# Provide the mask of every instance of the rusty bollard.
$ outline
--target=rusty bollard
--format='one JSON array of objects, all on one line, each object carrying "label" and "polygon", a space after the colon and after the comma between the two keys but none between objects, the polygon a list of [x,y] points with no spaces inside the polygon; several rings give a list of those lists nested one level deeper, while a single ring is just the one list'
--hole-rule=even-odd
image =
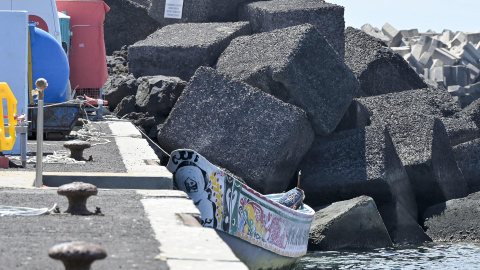
[{"label": "rusty bollard", "polygon": [[72,182],[74,183],[67,184],[60,186],[57,190],[57,194],[62,195],[67,197],[69,204],[68,208],[64,213],[69,213],[73,215],[92,215],[93,213],[89,211],[86,206],[86,202],[88,198],[93,195],[97,195],[98,192],[97,187],[91,184],[80,182]]},{"label": "rusty bollard", "polygon": [[91,147],[91,143],[81,140],[72,140],[74,141],[69,141],[65,142],[63,146],[66,148],[70,150],[70,157],[78,161],[86,160],[83,157],[83,151],[86,149]]},{"label": "rusty bollard", "polygon": [[65,266],[65,270],[89,270],[91,265],[95,260],[100,259],[104,259],[107,255],[106,251],[101,246],[84,242],[79,241],[75,242],[71,242],[58,244],[50,248],[48,255],[54,259],[61,260]]}]

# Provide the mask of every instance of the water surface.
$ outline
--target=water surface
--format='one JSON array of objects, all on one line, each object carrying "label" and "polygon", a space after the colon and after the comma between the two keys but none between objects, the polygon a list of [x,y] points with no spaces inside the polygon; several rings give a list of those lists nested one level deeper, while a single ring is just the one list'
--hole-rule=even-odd
[{"label": "water surface", "polygon": [[302,258],[295,270],[326,269],[404,269],[460,269],[464,270],[475,269],[480,269],[480,245],[476,244],[464,243],[453,244],[449,243],[441,244],[437,243],[435,244],[429,243],[424,245],[415,247],[391,248],[385,248],[368,251],[339,251],[317,252],[309,253]]}]

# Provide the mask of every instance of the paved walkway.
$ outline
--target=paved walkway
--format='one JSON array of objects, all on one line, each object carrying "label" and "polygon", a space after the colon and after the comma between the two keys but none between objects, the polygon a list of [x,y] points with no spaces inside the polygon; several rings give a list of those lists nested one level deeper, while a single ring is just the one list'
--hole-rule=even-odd
[{"label": "paved walkway", "polygon": [[[54,214],[30,217],[0,217],[0,251],[2,255],[2,269],[63,269],[63,264],[48,257],[48,249],[58,243],[82,240],[100,245],[106,249],[108,256],[103,260],[95,261],[92,265],[92,269],[230,269],[247,269],[245,265],[238,260],[227,245],[218,236],[214,230],[201,227],[195,217],[199,215],[199,211],[185,193],[171,189],[173,176],[163,166],[150,162],[158,160],[153,151],[131,123],[124,121],[104,121],[110,131],[124,163],[111,166],[123,165],[127,172],[116,173],[106,172],[45,172],[43,178],[54,183],[53,179],[62,179],[67,181],[98,182],[100,186],[109,184],[109,188],[99,187],[98,195],[88,199],[87,207],[91,212],[98,206],[104,215],[74,216],[63,214]],[[0,205],[40,208],[51,207],[56,203],[62,212],[68,208],[68,202],[65,197],[57,195],[55,187],[34,188],[35,171],[3,169],[0,172]],[[151,183],[161,183],[161,188],[152,187]],[[123,186],[119,190],[115,185]],[[101,157],[101,153],[93,153]]]}]

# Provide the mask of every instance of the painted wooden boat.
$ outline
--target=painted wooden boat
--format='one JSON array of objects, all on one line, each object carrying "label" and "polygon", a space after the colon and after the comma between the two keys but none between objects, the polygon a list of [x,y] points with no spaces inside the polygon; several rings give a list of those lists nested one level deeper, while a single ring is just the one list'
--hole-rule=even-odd
[{"label": "painted wooden boat", "polygon": [[193,150],[183,149],[172,152],[166,168],[172,173],[177,188],[186,192],[193,201],[201,213],[202,226],[216,229],[221,238],[228,244],[237,257],[251,269],[291,269],[307,251],[307,247],[310,227],[315,211],[303,203],[296,211],[277,202],[283,194],[262,195],[228,174],[223,170],[217,167]]}]

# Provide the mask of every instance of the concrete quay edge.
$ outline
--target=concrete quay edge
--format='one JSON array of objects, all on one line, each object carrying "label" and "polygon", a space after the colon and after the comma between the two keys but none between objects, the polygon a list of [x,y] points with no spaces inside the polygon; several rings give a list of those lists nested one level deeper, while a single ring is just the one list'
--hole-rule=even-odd
[{"label": "concrete quay edge", "polygon": [[[104,189],[133,189],[144,198],[141,201],[154,232],[154,237],[159,243],[160,252],[158,259],[165,261],[171,270],[202,269],[248,269],[233,253],[226,243],[222,241],[213,229],[202,227],[194,217],[200,215],[199,211],[185,193],[177,190],[173,190],[173,178],[171,173],[163,166],[152,165],[151,161],[159,161],[157,156],[136,128],[128,121],[107,121],[123,159],[128,173],[95,173],[73,172],[42,172],[42,179],[47,188],[51,188],[75,181],[88,182],[98,186],[99,190]],[[26,188],[35,189],[34,184],[36,171],[0,171],[0,187],[15,188]],[[55,185],[48,185],[49,182]],[[135,140],[134,144],[130,140]]]},{"label": "concrete quay edge", "polygon": [[224,242],[220,238],[214,229],[209,228],[205,228],[199,224],[195,217],[200,215],[199,211],[193,203],[184,192],[176,190],[137,190],[138,193],[143,195],[142,203],[149,218],[157,240],[161,243],[160,250],[159,259],[166,261],[171,270],[205,269],[229,269],[233,270],[248,269],[233,253],[228,245]]}]

